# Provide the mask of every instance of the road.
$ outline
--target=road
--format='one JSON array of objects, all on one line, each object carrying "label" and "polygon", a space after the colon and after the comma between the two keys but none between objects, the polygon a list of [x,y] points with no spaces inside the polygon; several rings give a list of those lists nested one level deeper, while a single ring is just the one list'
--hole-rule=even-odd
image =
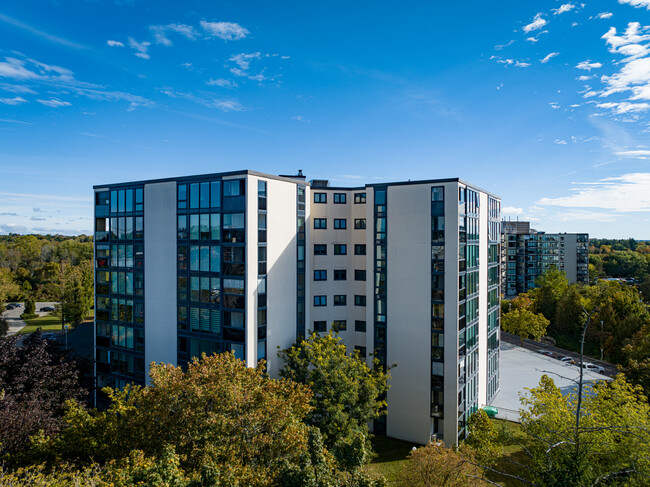
[{"label": "road", "polygon": [[[20,303],[21,306],[12,310],[5,310],[1,315],[6,318],[9,324],[8,337],[17,333],[27,324],[22,320],[20,319],[20,315],[24,313],[24,303]],[[48,315],[48,312],[40,312],[39,308],[48,306],[53,307],[58,303],[52,302],[35,302],[36,313],[40,316]]]}]

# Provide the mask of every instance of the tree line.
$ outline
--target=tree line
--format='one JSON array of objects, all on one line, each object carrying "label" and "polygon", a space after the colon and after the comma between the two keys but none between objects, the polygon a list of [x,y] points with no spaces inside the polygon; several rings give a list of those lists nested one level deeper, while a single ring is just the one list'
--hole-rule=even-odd
[{"label": "tree line", "polygon": [[63,320],[77,325],[87,316],[93,304],[93,248],[92,237],[82,235],[77,237],[30,235],[13,235],[0,236],[0,303],[11,301],[25,301],[25,319],[35,317],[33,303],[37,301],[59,301],[58,313],[63,313]]}]

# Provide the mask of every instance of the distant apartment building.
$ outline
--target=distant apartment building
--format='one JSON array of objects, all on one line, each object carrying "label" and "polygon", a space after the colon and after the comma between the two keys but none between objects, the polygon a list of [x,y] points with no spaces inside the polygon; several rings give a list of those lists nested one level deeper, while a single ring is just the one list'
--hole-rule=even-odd
[{"label": "distant apartment building", "polygon": [[[246,170],[197,176],[95,186],[96,325],[96,372],[97,388],[147,382],[148,364],[154,361],[183,365],[202,353],[232,352],[252,367],[265,358],[270,376],[277,376],[282,365],[276,353],[278,347],[285,348],[313,331],[337,330],[349,350],[367,357],[375,355],[383,366],[392,366],[387,416],[374,423],[374,432],[426,444],[433,434],[452,445],[465,435],[465,421],[473,411],[491,402],[499,387],[500,199],[458,179],[371,184],[354,188],[330,187],[326,180],[306,182],[303,176],[275,176]],[[106,401],[98,392],[98,402]]]},{"label": "distant apartment building", "polygon": [[501,283],[503,296],[512,297],[525,292],[535,287],[535,282],[549,267],[554,266],[564,272],[571,283],[588,283],[588,244],[589,236],[585,233],[565,233],[551,234],[535,230],[530,228],[530,222],[516,221],[503,221],[501,225],[501,255],[502,271]]}]

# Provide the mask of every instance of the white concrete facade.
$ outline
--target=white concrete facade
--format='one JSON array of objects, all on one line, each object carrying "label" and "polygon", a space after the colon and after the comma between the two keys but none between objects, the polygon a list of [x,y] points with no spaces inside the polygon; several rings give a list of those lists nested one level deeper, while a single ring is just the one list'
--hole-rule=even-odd
[{"label": "white concrete facade", "polygon": [[[457,179],[394,183],[353,188],[329,187],[326,182],[311,186],[302,180],[245,171],[132,184],[144,188],[144,360],[184,365],[196,351],[225,351],[232,345],[251,368],[265,357],[269,374],[275,378],[282,366],[276,352],[293,344],[300,336],[301,303],[304,299],[304,333],[336,327],[350,354],[356,350],[369,358],[376,353],[385,364],[392,365],[387,416],[380,429],[389,436],[424,444],[435,434],[449,444],[455,444],[462,430],[458,418],[464,407],[466,388],[474,408],[484,406],[489,399],[486,390],[488,353],[488,198],[496,198]],[[479,276],[473,296],[478,304],[476,339],[471,357],[465,358],[465,332],[459,337],[459,305],[466,306],[459,293],[459,276],[466,272],[459,265],[459,250],[465,250],[459,239],[459,192],[468,188],[478,195],[477,230],[478,259],[471,271]],[[436,267],[436,274],[444,285],[444,305],[433,296],[432,193],[432,188],[445,188],[441,215],[444,221],[444,274]],[[244,238],[234,234],[218,239],[192,236],[192,228],[182,234],[180,220],[195,214],[225,226],[226,215],[242,215]],[[242,181],[243,195],[219,195],[220,203],[190,208],[190,191],[206,186],[213,196],[229,181]],[[382,280],[386,311],[381,320],[376,316],[376,289],[379,284],[376,256],[385,250],[385,275]],[[376,242],[377,211],[375,193],[386,190],[386,201],[380,217],[386,226],[381,243]],[[227,251],[230,256],[243,250],[243,273],[224,276]],[[243,301],[227,300],[242,306],[226,323],[225,314],[234,311],[223,303],[234,294],[232,280],[243,283]],[[198,269],[184,261],[215,253],[219,246],[220,261]],[[211,294],[191,294],[189,281],[209,279]],[[443,311],[433,329],[435,299]],[[103,340],[98,348],[123,352]],[[445,348],[443,358],[433,358],[433,349]],[[200,313],[200,330],[189,323]],[[187,296],[178,288],[187,277]],[[385,338],[379,351],[377,337],[385,332]],[[203,314],[210,319],[210,330],[204,327]],[[304,192],[304,209],[299,200],[299,191]],[[433,394],[439,402],[433,415]],[[259,188],[264,188],[264,202],[260,201]],[[110,185],[101,187],[101,191],[115,191]],[[304,232],[301,237],[300,223],[304,217]],[[225,290],[224,278],[229,280],[229,291]]]}]

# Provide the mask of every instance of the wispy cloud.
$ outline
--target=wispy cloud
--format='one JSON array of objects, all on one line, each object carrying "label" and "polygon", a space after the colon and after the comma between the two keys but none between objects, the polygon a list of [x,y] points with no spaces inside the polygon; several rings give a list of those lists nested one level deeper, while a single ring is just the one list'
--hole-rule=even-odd
[{"label": "wispy cloud", "polygon": [[596,18],[601,19],[608,19],[612,17],[613,15],[613,13],[609,12],[600,12],[596,17]]},{"label": "wispy cloud", "polygon": [[551,59],[559,54],[558,52],[551,52],[540,61],[543,64],[545,64]]},{"label": "wispy cloud", "polygon": [[102,86],[75,79],[73,72],[60,66],[50,65],[31,59],[20,59],[6,56],[5,61],[0,61],[0,78],[8,78],[24,84],[37,84],[44,85],[51,89],[56,89],[67,93],[71,91],[77,95],[96,100],[111,101],[125,101],[129,103],[129,110],[141,106],[153,106],[153,102],[141,96],[119,91],[111,91]]},{"label": "wispy cloud", "polygon": [[0,14],[0,21],[4,22],[46,40],[57,44],[76,49],[88,49],[88,47],[75,42],[73,42],[61,37],[53,35],[35,28],[18,20],[1,13]]},{"label": "wispy cloud", "polygon": [[296,116],[292,116],[291,119],[300,122],[309,123],[312,121],[307,119],[304,116],[300,115],[294,115]]},{"label": "wispy cloud", "polygon": [[124,45],[122,42],[113,40],[107,40],[107,45],[111,47],[124,47]]},{"label": "wispy cloud", "polygon": [[147,41],[139,42],[131,37],[128,37],[129,46],[136,51],[135,56],[139,57],[143,59],[150,59],[150,55],[147,52],[151,43]]},{"label": "wispy cloud", "polygon": [[650,159],[650,150],[640,149],[638,150],[633,150],[619,151],[614,154],[624,157],[643,159]]},{"label": "wispy cloud", "polygon": [[55,98],[50,98],[52,99],[46,100],[38,99],[37,102],[43,105],[54,108],[62,107],[71,105],[71,103],[66,101],[62,101]]},{"label": "wispy cloud", "polygon": [[228,22],[210,22],[203,20],[199,23],[207,34],[211,36],[220,38],[229,41],[239,40],[245,38],[250,32],[239,24]]},{"label": "wispy cloud", "polygon": [[172,46],[172,41],[166,36],[170,32],[176,33],[186,38],[194,41],[198,35],[193,26],[182,24],[171,23],[166,25],[153,25],[149,27],[154,36],[155,42],[166,46]]},{"label": "wispy cloud", "polygon": [[0,98],[0,103],[8,105],[13,105],[13,106],[22,104],[28,102],[24,98],[17,96],[13,98]]},{"label": "wispy cloud", "polygon": [[575,5],[571,4],[572,3],[562,4],[559,8],[555,9],[552,9],[554,13],[554,15],[558,15],[569,11],[575,8]]},{"label": "wispy cloud", "polygon": [[238,86],[238,84],[234,81],[221,78],[217,79],[210,79],[206,84],[210,86],[217,86],[225,88],[234,88]]},{"label": "wispy cloud", "polygon": [[542,13],[537,13],[532,22],[523,27],[523,32],[528,33],[532,31],[540,29],[548,23],[542,16]]},{"label": "wispy cloud", "polygon": [[502,215],[507,216],[517,216],[523,214],[523,208],[516,207],[512,206],[506,206],[501,209]]},{"label": "wispy cloud", "polygon": [[543,206],[557,206],[569,208],[597,208],[619,212],[635,212],[650,211],[650,173],[629,173],[621,176],[602,179],[591,182],[573,182],[572,195],[556,198],[543,198],[536,203]]}]

